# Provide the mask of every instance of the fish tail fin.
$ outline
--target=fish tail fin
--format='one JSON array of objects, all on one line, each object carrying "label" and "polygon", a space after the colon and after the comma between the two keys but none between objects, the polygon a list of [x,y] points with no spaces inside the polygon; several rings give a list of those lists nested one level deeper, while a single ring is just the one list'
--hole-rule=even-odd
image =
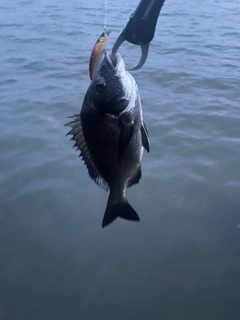
[{"label": "fish tail fin", "polygon": [[102,224],[102,228],[106,227],[108,225],[114,221],[117,217],[120,217],[127,220],[136,221],[140,221],[140,219],[137,213],[136,212],[128,202],[126,198],[125,197],[122,201],[118,201],[112,200],[110,196],[109,197],[107,205],[103,219]]}]

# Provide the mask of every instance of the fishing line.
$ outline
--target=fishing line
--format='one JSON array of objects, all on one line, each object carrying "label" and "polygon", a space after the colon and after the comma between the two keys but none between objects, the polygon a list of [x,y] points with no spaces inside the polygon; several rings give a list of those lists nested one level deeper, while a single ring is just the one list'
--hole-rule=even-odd
[{"label": "fishing line", "polygon": [[104,9],[104,29],[105,33],[107,29],[107,21],[108,7],[108,0],[105,0]]}]

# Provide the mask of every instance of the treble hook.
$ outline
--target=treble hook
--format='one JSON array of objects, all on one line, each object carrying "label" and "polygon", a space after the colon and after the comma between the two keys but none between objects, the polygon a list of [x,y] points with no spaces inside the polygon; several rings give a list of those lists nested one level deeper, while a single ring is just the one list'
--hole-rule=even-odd
[{"label": "treble hook", "polygon": [[116,41],[112,49],[111,55],[115,55],[117,51],[124,41],[127,41],[133,44],[138,45],[141,47],[142,54],[139,63],[134,67],[127,70],[137,70],[141,68],[144,64],[146,60],[148,55],[149,45],[152,40],[154,36],[157,22],[160,12],[165,0],[141,0],[136,9],[132,14],[129,19],[126,25],[121,32]]}]

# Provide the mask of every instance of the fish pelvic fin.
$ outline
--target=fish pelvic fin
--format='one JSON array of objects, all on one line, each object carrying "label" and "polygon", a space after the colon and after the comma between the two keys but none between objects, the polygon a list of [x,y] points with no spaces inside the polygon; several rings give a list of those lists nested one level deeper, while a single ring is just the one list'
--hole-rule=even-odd
[{"label": "fish pelvic fin", "polygon": [[150,149],[150,145],[148,137],[148,132],[147,127],[144,121],[141,126],[141,133],[142,141],[142,145],[147,152],[149,153]]},{"label": "fish pelvic fin", "polygon": [[137,213],[136,212],[128,202],[126,198],[122,200],[118,201],[111,199],[111,195],[110,194],[108,201],[104,216],[102,222],[102,228],[106,227],[108,225],[114,221],[117,217],[119,217],[123,219],[134,221],[140,221],[140,219]]}]

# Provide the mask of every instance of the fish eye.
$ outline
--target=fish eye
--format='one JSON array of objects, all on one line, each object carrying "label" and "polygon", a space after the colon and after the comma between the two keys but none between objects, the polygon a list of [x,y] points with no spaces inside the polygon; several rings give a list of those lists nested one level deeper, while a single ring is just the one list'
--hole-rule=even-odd
[{"label": "fish eye", "polygon": [[106,83],[104,79],[103,78],[99,78],[101,79],[97,80],[96,85],[96,90],[98,93],[102,93],[104,92],[106,87]]}]

